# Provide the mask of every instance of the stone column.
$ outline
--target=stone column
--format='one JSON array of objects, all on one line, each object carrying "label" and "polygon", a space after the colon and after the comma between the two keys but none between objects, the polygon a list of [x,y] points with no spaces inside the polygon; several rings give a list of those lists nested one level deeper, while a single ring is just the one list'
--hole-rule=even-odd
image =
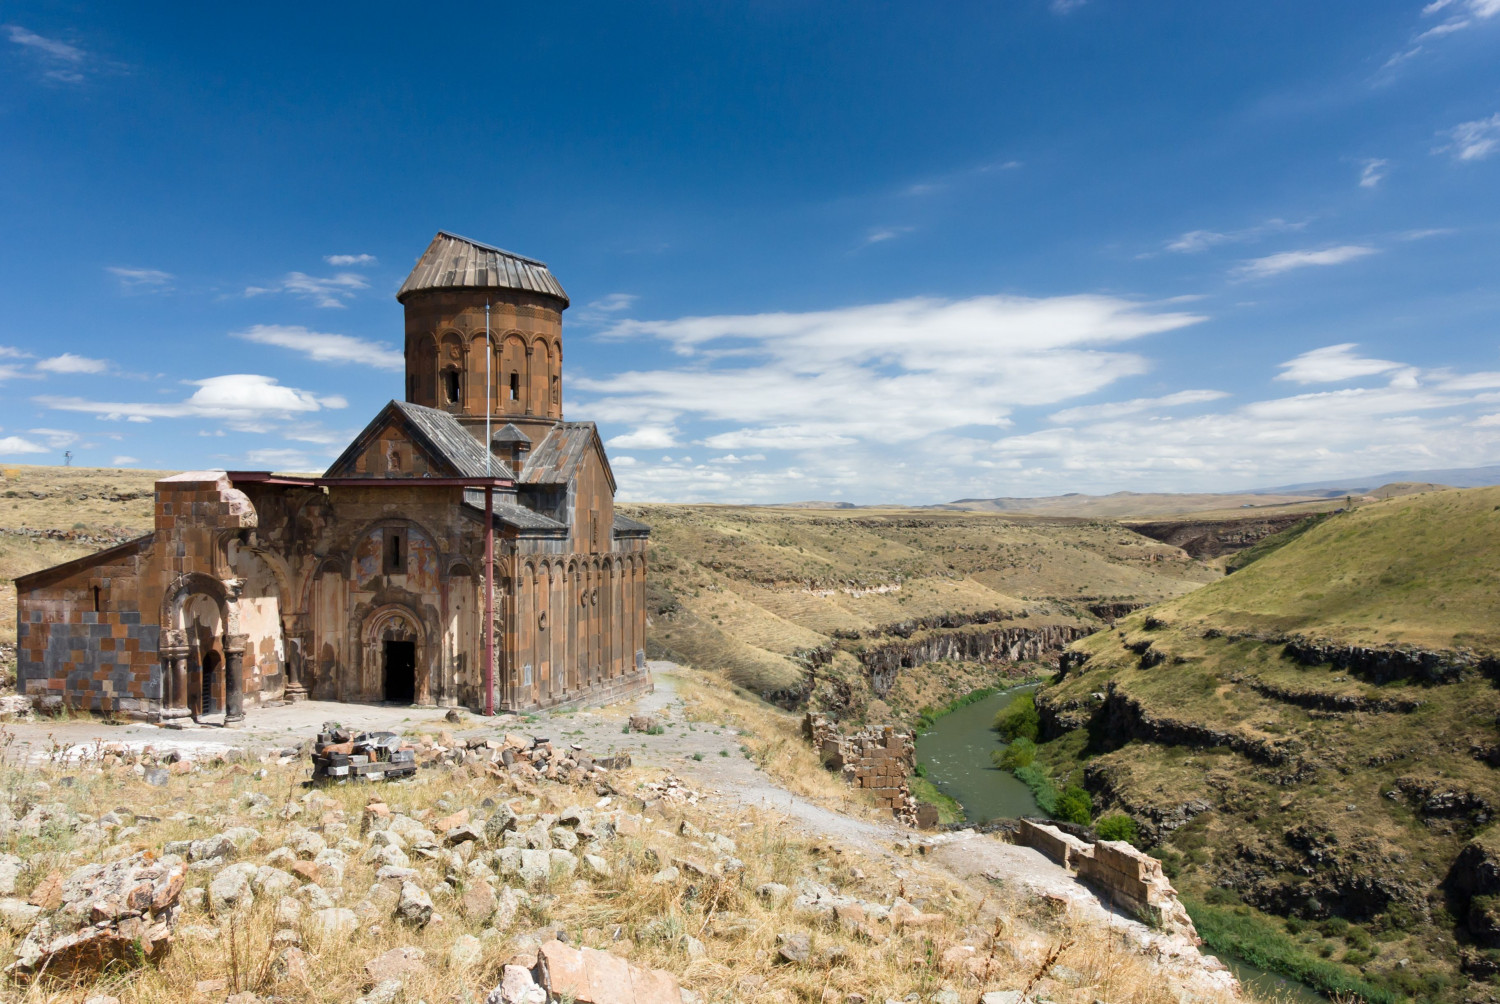
[{"label": "stone column", "polygon": [[307,634],[302,636],[288,639],[287,668],[287,681],[284,691],[284,699],[289,702],[303,701],[309,697],[302,679],[302,663],[312,643],[312,634]]},{"label": "stone column", "polygon": [[225,724],[230,725],[244,720],[243,665],[244,654],[247,636],[243,634],[226,635],[224,643],[225,657]]},{"label": "stone column", "polygon": [[161,650],[163,661],[163,689],[161,719],[165,721],[186,718],[191,714],[187,699],[187,660],[189,651],[183,631],[170,629],[163,633],[165,641]]}]

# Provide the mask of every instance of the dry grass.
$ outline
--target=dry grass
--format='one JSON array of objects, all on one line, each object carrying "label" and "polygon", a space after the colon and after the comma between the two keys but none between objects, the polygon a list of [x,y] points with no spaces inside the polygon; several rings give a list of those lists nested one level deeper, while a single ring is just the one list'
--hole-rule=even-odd
[{"label": "dry grass", "polygon": [[[161,965],[0,987],[0,1001],[76,1003],[92,993],[111,992],[127,1004],[222,1000],[237,990],[313,1002],[348,1002],[364,989],[364,962],[390,948],[413,946],[426,950],[429,969],[407,980],[406,1000],[475,1001],[498,981],[500,968],[516,952],[516,935],[567,931],[570,943],[607,949],[644,965],[669,969],[709,1001],[833,1001],[855,992],[874,1000],[952,987],[970,1004],[985,990],[1027,986],[1060,1002],[1155,1004],[1176,1000],[1171,978],[1110,935],[1004,889],[968,890],[911,858],[898,875],[881,862],[803,839],[774,813],[660,805],[648,810],[641,831],[608,844],[613,877],[586,882],[560,878],[531,891],[531,903],[510,926],[487,938],[479,963],[459,969],[446,961],[457,936],[481,933],[446,895],[433,895],[444,921],[416,930],[388,917],[350,937],[319,939],[306,925],[300,928],[311,980],[277,978],[274,903],[262,895],[248,911],[226,918],[188,909],[178,923],[175,944]],[[26,769],[7,772],[8,790],[26,793],[41,779],[51,786],[43,796],[92,813],[119,802],[163,817],[104,847],[78,847],[68,833],[56,833],[12,846],[29,859],[20,894],[53,870],[248,823],[263,835],[240,859],[254,860],[282,842],[293,825],[346,823],[357,841],[361,807],[373,792],[386,796],[393,810],[415,815],[502,798],[523,811],[555,811],[582,800],[578,790],[541,783],[534,796],[460,770],[424,770],[412,784],[326,789],[300,821],[249,818],[235,808],[252,791],[271,797],[273,809],[302,796],[301,768],[269,766],[261,778],[240,767],[215,767],[172,779],[166,789],[150,788],[120,768]],[[877,923],[880,943],[759,897],[754,890],[765,881],[792,885],[805,878],[887,905],[899,895],[942,917],[932,924],[896,929]],[[683,855],[702,855],[675,827],[682,820],[733,837],[745,873],[658,884],[651,879],[661,865]],[[945,951],[962,944],[995,961],[995,975],[983,981],[942,965]],[[788,966],[775,961],[776,935],[788,931],[811,935],[815,962]],[[372,866],[359,864],[355,855],[347,868],[341,905],[352,906],[374,879]],[[439,867],[414,857],[425,886],[437,886]],[[649,776],[635,771],[615,780],[623,792]],[[205,994],[194,989],[202,980],[223,980],[224,987]],[[0,933],[0,953],[8,954],[17,935]],[[191,871],[190,886],[203,886],[212,875]],[[828,950],[843,951],[831,965],[816,962]],[[179,811],[192,812],[192,820],[169,818]]]}]

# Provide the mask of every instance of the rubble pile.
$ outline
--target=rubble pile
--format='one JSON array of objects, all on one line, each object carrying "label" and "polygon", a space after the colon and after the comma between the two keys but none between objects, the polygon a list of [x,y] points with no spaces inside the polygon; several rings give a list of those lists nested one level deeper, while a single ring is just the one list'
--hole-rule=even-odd
[{"label": "rubble pile", "polygon": [[116,958],[136,962],[159,959],[169,944],[179,896],[187,879],[188,865],[179,855],[158,856],[150,851],[141,851],[110,864],[92,863],[80,867],[65,878],[56,871],[45,878],[26,901],[12,898],[0,900],[0,914],[12,928],[33,921],[17,952],[17,958],[4,972],[21,978],[44,969],[54,976],[80,969],[99,969]]},{"label": "rubble pile", "polygon": [[417,770],[416,749],[392,732],[363,733],[356,736],[333,723],[324,723],[324,730],[318,734],[314,752],[313,782],[333,780],[371,781],[411,777]]}]

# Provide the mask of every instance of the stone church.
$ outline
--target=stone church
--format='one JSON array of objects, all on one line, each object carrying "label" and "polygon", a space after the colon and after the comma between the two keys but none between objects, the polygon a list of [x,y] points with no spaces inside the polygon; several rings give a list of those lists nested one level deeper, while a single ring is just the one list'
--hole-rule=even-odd
[{"label": "stone church", "polygon": [[544,263],[440,231],[396,294],[405,311],[405,399],[388,403],[321,476],[297,477],[258,471],[190,472],[156,482],[154,533],[18,579],[18,689],[44,707],[62,705],[158,720],[240,720],[247,705],[306,698],[468,708],[478,712],[537,709],[618,699],[651,688],[645,661],[647,526],[614,513],[615,480],[595,425],[563,420],[561,320],[569,298]]}]

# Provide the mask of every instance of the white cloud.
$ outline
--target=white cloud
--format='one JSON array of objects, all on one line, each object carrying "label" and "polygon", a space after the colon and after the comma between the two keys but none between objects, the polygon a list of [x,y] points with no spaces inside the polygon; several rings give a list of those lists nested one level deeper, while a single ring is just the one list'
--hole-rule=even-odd
[{"label": "white cloud", "polygon": [[336,267],[359,266],[372,266],[379,263],[374,255],[361,253],[356,255],[342,254],[328,255],[324,257],[325,262]]},{"label": "white cloud", "polygon": [[1108,420],[1142,412],[1209,402],[1229,396],[1227,392],[1207,389],[1182,391],[1156,398],[1144,398],[1076,407],[1056,412],[1047,417],[1054,423],[1069,424]]},{"label": "white cloud", "polygon": [[90,413],[104,420],[146,422],[160,418],[198,417],[245,423],[276,419],[284,420],[321,410],[347,407],[347,401],[338,395],[319,396],[310,392],[280,385],[275,378],[253,374],[230,374],[187,383],[198,388],[187,400],[174,403],[134,402],[99,402],[76,397],[38,396],[35,401],[54,410]]},{"label": "white cloud", "polygon": [[1275,379],[1305,384],[1342,381],[1385,373],[1404,367],[1402,363],[1358,356],[1355,352],[1357,343],[1343,343],[1308,351],[1278,366],[1283,370]]},{"label": "white cloud", "polygon": [[17,436],[0,437],[0,455],[31,454],[52,452],[49,448]]},{"label": "white cloud", "polygon": [[296,472],[320,472],[326,468],[326,463],[320,463],[302,451],[294,449],[266,448],[250,451],[246,456],[247,460],[253,467]]},{"label": "white cloud", "polygon": [[1065,15],[1085,5],[1088,0],[1049,0],[1049,7],[1055,14]]},{"label": "white cloud", "polygon": [[1438,148],[1433,152],[1451,151],[1457,160],[1466,161],[1485,159],[1500,149],[1500,112],[1488,118],[1461,123],[1445,133],[1453,142]]},{"label": "white cloud", "polygon": [[367,280],[359,274],[346,272],[329,277],[316,277],[295,271],[290,273],[278,284],[266,287],[247,286],[244,295],[248,297],[272,293],[285,293],[311,300],[317,306],[327,308],[343,308],[346,300],[352,298],[355,292],[369,287]]},{"label": "white cloud", "polygon": [[1307,226],[1306,221],[1292,223],[1277,217],[1258,225],[1231,231],[1194,230],[1186,232],[1166,243],[1164,250],[1175,253],[1194,254],[1201,253],[1212,247],[1224,244],[1252,242],[1268,235],[1301,230]]},{"label": "white cloud", "polygon": [[591,302],[586,306],[590,309],[610,313],[617,312],[628,309],[635,303],[638,298],[636,294],[617,292],[609,294],[602,298]]},{"label": "white cloud", "polygon": [[71,353],[64,353],[60,355],[39,361],[35,365],[36,369],[46,372],[62,374],[96,374],[104,372],[110,367],[107,361],[79,356]]},{"label": "white cloud", "polygon": [[1386,175],[1385,169],[1388,165],[1388,160],[1372,158],[1362,161],[1360,177],[1358,183],[1360,187],[1371,188],[1376,188]]},{"label": "white cloud", "polygon": [[256,325],[242,332],[234,333],[236,337],[261,344],[272,345],[300,352],[315,361],[337,363],[352,363],[395,372],[403,371],[405,364],[404,354],[384,344],[361,340],[348,335],[314,332],[302,326]]},{"label": "white cloud", "polygon": [[136,464],[140,462],[138,458],[126,455],[120,455],[112,458],[110,466],[119,467]]},{"label": "white cloud", "polygon": [[573,387],[591,398],[585,408],[596,420],[627,423],[639,431],[617,445],[631,447],[648,426],[671,429],[683,417],[720,426],[703,430],[699,442],[714,450],[735,451],[843,449],[910,444],[946,430],[975,426],[1004,430],[1015,407],[1052,404],[1097,392],[1124,377],[1145,372],[1147,361],[1118,345],[1200,322],[1201,315],[1163,311],[1124,299],[1104,296],[1073,296],[1042,299],[990,296],[961,300],[920,298],[816,312],[692,317],[661,321],[622,320],[601,337],[657,339],[683,360],[679,367],[619,373],[604,379],[575,378]]},{"label": "white cloud", "polygon": [[171,284],[175,276],[167,272],[154,269],[107,266],[104,270],[118,279],[122,291],[131,292],[166,292],[171,290]]},{"label": "white cloud", "polygon": [[1365,245],[1344,245],[1321,249],[1307,249],[1284,252],[1245,261],[1234,269],[1234,274],[1246,278],[1265,278],[1304,267],[1336,265],[1378,253],[1378,249]]},{"label": "white cloud", "polygon": [[668,426],[647,425],[637,428],[629,433],[614,436],[607,441],[606,445],[613,448],[632,449],[662,449],[673,448],[681,445],[676,437],[676,429]]},{"label": "white cloud", "polygon": [[54,449],[63,449],[78,441],[80,437],[72,431],[46,428],[36,428],[28,430],[30,434],[43,437],[46,441],[47,446]]},{"label": "white cloud", "polygon": [[42,36],[18,25],[8,25],[6,29],[10,41],[39,58],[46,79],[64,83],[79,83],[83,81],[88,62],[88,54],[81,48],[58,40]]}]

